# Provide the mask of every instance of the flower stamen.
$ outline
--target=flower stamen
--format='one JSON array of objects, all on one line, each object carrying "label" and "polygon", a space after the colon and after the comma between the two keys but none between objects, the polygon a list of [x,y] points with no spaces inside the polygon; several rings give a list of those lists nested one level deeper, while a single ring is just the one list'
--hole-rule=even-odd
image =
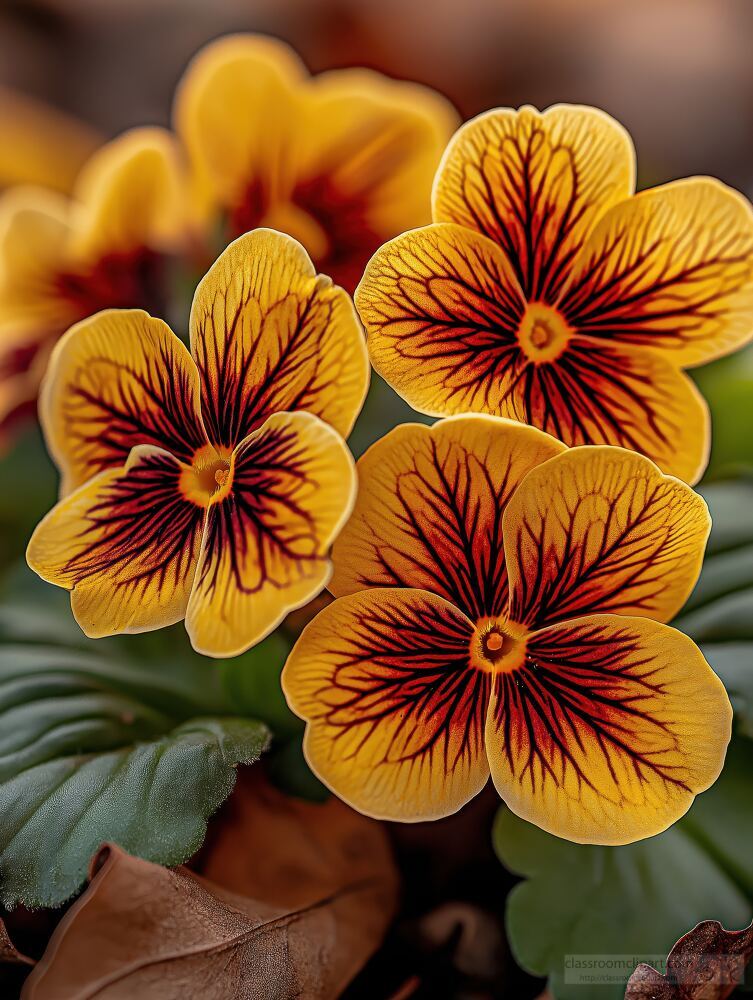
[{"label": "flower stamen", "polygon": [[515,622],[489,618],[478,621],[471,643],[471,660],[476,669],[489,673],[507,673],[519,669],[525,661],[527,631]]},{"label": "flower stamen", "polygon": [[519,325],[518,336],[521,349],[528,358],[535,363],[549,363],[557,360],[566,349],[571,337],[571,329],[559,311],[549,306],[537,302],[529,304]]},{"label": "flower stamen", "polygon": [[217,449],[210,445],[199,448],[193,458],[191,466],[185,467],[181,477],[181,488],[184,495],[194,503],[204,507],[223,499],[230,491],[232,483],[230,454],[223,454],[221,449]]}]

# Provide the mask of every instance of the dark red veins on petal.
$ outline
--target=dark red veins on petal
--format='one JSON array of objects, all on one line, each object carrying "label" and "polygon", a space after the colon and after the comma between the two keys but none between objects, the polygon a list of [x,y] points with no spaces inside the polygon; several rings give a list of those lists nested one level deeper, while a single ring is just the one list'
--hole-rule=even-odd
[{"label": "dark red veins on petal", "polygon": [[83,520],[86,525],[81,534],[81,547],[69,561],[65,569],[79,580],[98,573],[118,574],[121,578],[117,586],[132,585],[152,581],[160,588],[178,583],[192,570],[195,557],[194,545],[203,525],[204,510],[184,498],[180,491],[181,466],[168,454],[151,454],[142,457],[126,474],[110,483],[104,495],[87,513]]},{"label": "dark red veins on petal", "polygon": [[333,739],[343,739],[352,725],[359,726],[359,743],[345,752],[354,757],[367,742],[379,734],[386,719],[400,719],[397,728],[391,731],[391,742],[385,746],[385,759],[417,760],[442,745],[445,774],[451,774],[463,759],[475,760],[483,750],[483,726],[490,693],[490,674],[469,668],[469,643],[472,627],[440,613],[434,605],[416,598],[410,605],[380,607],[378,613],[364,614],[345,643],[349,656],[339,664],[334,679],[335,688],[350,695],[329,711],[326,721],[338,730]]},{"label": "dark red veins on petal", "polygon": [[[667,727],[650,712],[651,702],[662,696],[662,684],[654,679],[655,669],[651,655],[641,654],[639,637],[627,626],[619,633],[580,620],[553,632],[535,633],[529,638],[525,664],[521,669],[497,676],[498,692],[495,717],[501,734],[499,742],[513,773],[529,779],[535,792],[539,780],[561,784],[566,771],[576,774],[578,785],[600,790],[579,763],[577,751],[595,739],[609,768],[611,754],[628,761],[638,782],[649,787],[653,776],[687,790],[687,785],[673,773],[681,768],[666,761],[666,746],[674,741]],[[663,733],[662,746],[654,755],[650,750],[638,750],[634,733],[657,728]]]}]

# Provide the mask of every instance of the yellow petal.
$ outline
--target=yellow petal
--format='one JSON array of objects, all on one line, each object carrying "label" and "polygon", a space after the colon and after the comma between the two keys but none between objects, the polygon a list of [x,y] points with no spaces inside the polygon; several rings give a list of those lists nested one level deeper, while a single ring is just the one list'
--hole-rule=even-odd
[{"label": "yellow petal", "polygon": [[0,187],[22,184],[38,185],[65,193],[70,191],[81,167],[100,141],[96,132],[83,122],[43,102],[5,87],[0,87],[0,134],[3,138],[0,148]]},{"label": "yellow petal", "polygon": [[609,612],[668,621],[680,610],[693,588],[701,568],[711,521],[704,500],[678,479],[663,476],[650,460],[626,450],[606,447],[572,449],[528,473],[502,515],[511,593],[510,618],[534,627],[597,612]]},{"label": "yellow petal", "polygon": [[196,289],[191,315],[191,350],[201,372],[203,417],[212,443],[232,448],[273,413],[282,411],[308,410],[347,436],[362,405],[368,385],[368,361],[363,337],[350,297],[324,276],[317,276],[305,250],[292,238],[269,230],[257,230],[236,240],[219,258]]},{"label": "yellow petal", "polygon": [[486,238],[456,225],[433,225],[398,237],[381,248],[371,259],[354,298],[367,331],[369,355],[376,371],[420,412],[438,415],[474,411],[501,412],[511,380],[507,374],[519,353],[517,331],[527,307],[517,280],[504,254]]},{"label": "yellow petal", "polygon": [[711,178],[692,178],[645,191],[615,207],[599,223],[579,257],[560,306],[572,325],[587,335],[664,351],[669,361],[680,366],[698,365],[730,352],[753,338],[753,210],[749,202],[735,191]]},{"label": "yellow petal", "polygon": [[633,193],[636,160],[630,137],[620,125],[598,109],[558,104],[541,113],[530,107],[492,110],[463,125],[449,145],[437,175],[433,198],[434,222],[456,222],[488,236],[506,252],[529,301],[555,302],[575,257],[599,218],[610,207]]},{"label": "yellow petal", "polygon": [[143,446],[134,449],[124,467],[109,469],[99,474],[58,504],[38,525],[29,543],[26,557],[31,568],[48,582],[72,590],[71,602],[74,616],[87,636],[94,638],[125,632],[141,632],[173,624],[184,616],[194,576],[205,510],[187,500],[181,492],[182,466],[170,454],[158,448]]},{"label": "yellow petal", "polygon": [[13,439],[16,433],[29,421],[35,418],[37,413],[37,389],[48,362],[51,344],[38,338],[38,329],[33,326],[27,331],[12,325],[6,328],[0,327],[0,455]]},{"label": "yellow petal", "polygon": [[413,821],[433,819],[455,812],[484,786],[490,773],[483,746],[483,732],[491,675],[470,668],[468,656],[473,626],[463,614],[446,601],[424,591],[376,589],[341,598],[323,610],[303,631],[288,659],[281,681],[291,709],[308,721],[303,750],[311,769],[330,789],[360,812],[382,819]]},{"label": "yellow petal", "polygon": [[308,413],[281,413],[274,415],[235,449],[223,488],[209,507],[196,582],[189,605],[186,626],[196,651],[212,656],[234,656],[262,639],[291,611],[307,602],[327,584],[331,571],[328,550],[352,508],[356,484],[354,463],[342,439],[322,421]]},{"label": "yellow petal", "polygon": [[29,187],[12,189],[0,196],[0,326],[5,340],[7,328],[14,326],[27,330],[33,323],[46,330],[50,327],[62,329],[79,316],[70,302],[62,301],[57,284],[57,274],[64,268],[71,229],[71,212],[68,200],[54,192]]},{"label": "yellow petal", "polygon": [[94,260],[107,255],[122,254],[142,249],[165,250],[177,248],[185,228],[183,182],[176,143],[170,133],[157,127],[132,129],[103,147],[89,160],[77,183],[75,195],[81,207],[71,251],[78,258]]},{"label": "yellow petal", "polygon": [[481,415],[446,419],[429,428],[421,425],[401,425],[371,447],[358,463],[359,491],[354,512],[333,549],[335,572],[329,588],[337,597],[370,587],[410,587],[430,591],[449,600],[473,620],[505,612],[507,604],[507,577],[501,531],[502,514],[510,497],[529,471],[563,450],[562,444],[532,428]]},{"label": "yellow petal", "polygon": [[711,438],[709,412],[704,399],[689,377],[656,353],[621,345],[603,343],[590,338],[573,337],[564,353],[555,362],[538,364],[518,359],[504,377],[507,394],[497,409],[504,415],[539,427],[570,445],[605,444],[627,448],[648,456],[665,472],[692,484],[700,478],[707,465]]},{"label": "yellow petal", "polygon": [[50,361],[40,397],[40,418],[50,452],[62,474],[61,493],[66,494],[105,468],[122,465],[135,445],[149,444],[166,449],[188,463],[198,448],[206,444],[199,409],[199,381],[197,369],[187,350],[166,324],[140,310],[107,310],[77,324],[58,342]]},{"label": "yellow petal", "polygon": [[668,626],[640,618],[594,615],[548,628],[529,636],[524,666],[497,676],[486,728],[486,744],[494,785],[513,813],[555,835],[580,843],[620,845],[661,833],[685,813],[696,795],[712,785],[721,771],[731,731],[732,710],[724,688],[691,639]]},{"label": "yellow petal", "polygon": [[657,353],[580,335],[558,308],[526,301],[506,256],[489,239],[457,225],[437,224],[405,234],[382,247],[372,259],[356,292],[356,304],[367,331],[369,355],[376,370],[417,410],[432,416],[477,411],[506,417],[536,426],[569,444],[613,444],[645,453],[665,470],[691,482],[699,478],[707,464],[710,434],[707,406],[689,378]]},{"label": "yellow petal", "polygon": [[289,46],[274,39],[251,35],[236,35],[219,39],[204,47],[190,64],[177,90],[174,116],[176,129],[186,147],[197,187],[197,194],[211,205],[234,206],[243,200],[254,182],[268,195],[273,197],[277,189],[289,189],[289,173],[296,157],[295,136],[290,127],[290,120],[296,109],[295,85],[306,78],[306,69]]}]

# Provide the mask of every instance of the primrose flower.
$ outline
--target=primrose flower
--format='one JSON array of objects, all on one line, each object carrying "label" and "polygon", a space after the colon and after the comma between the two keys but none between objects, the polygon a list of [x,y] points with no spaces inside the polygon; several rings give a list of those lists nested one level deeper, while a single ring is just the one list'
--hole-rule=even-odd
[{"label": "primrose flower", "polygon": [[353,514],[335,546],[332,591],[338,598],[303,631],[283,671],[283,686],[291,708],[308,721],[304,746],[311,769],[337,794],[365,814],[405,821],[429,820],[452,813],[482,789],[490,775],[500,795],[516,814],[556,835],[579,842],[619,845],[656,834],[679,818],[720,773],[731,731],[731,708],[723,686],[691,639],[665,624],[685,602],[699,571],[710,523],[704,501],[681,481],[663,476],[650,459],[610,446],[568,448],[539,430],[489,415],[468,415],[442,420],[433,427],[402,425],[374,445],[359,461],[359,494]]},{"label": "primrose flower", "polygon": [[327,278],[317,275],[302,246],[283,234],[260,229],[239,239],[224,252],[197,287],[190,318],[190,352],[163,322],[139,310],[105,311],[78,324],[61,339],[53,353],[40,398],[40,416],[50,452],[61,470],[63,498],[35,529],[26,554],[30,566],[47,581],[72,590],[72,612],[89,637],[154,629],[185,619],[194,648],[208,655],[233,656],[263,638],[286,614],[318,593],[331,576],[328,548],[351,509],[356,484],[353,461],[340,435],[347,435],[362,404],[368,384],[368,365],[362,333],[350,298]]},{"label": "primrose flower", "polygon": [[753,337],[753,210],[743,197],[712,178],[690,178],[634,194],[635,158],[629,135],[614,121],[597,109],[560,105],[541,113],[532,108],[492,110],[461,127],[447,148],[433,185],[433,225],[399,236],[381,248],[370,262],[356,293],[356,304],[366,329],[373,367],[417,410],[435,416],[473,411],[513,418],[549,432],[569,445],[614,444],[646,454],[665,471],[693,483],[707,464],[710,433],[707,406],[682,368],[702,364],[741,346]]},{"label": "primrose flower", "polygon": [[35,412],[39,384],[53,345],[70,325],[106,307],[142,307],[158,313],[165,311],[166,261],[182,239],[181,183],[175,146],[170,134],[154,127],[130,131],[102,148],[86,163],[71,198],[42,188],[20,187],[9,189],[0,200],[0,441],[5,438],[16,421]]},{"label": "primrose flower", "polygon": [[375,72],[360,69],[336,70],[311,78],[296,54],[281,41],[253,35],[228,36],[208,45],[192,60],[176,94],[174,121],[192,169],[194,194],[207,232],[226,242],[249,230],[262,225],[289,233],[305,246],[317,267],[352,292],[369,258],[382,242],[401,231],[430,221],[430,184],[443,150],[457,123],[457,115],[444,99],[425,87],[391,80]]}]

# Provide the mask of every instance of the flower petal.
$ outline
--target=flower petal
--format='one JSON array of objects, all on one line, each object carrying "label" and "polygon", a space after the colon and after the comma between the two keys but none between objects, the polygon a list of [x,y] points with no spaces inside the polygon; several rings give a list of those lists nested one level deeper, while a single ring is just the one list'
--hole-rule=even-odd
[{"label": "flower petal", "polygon": [[690,638],[667,626],[641,618],[596,615],[548,628],[529,637],[526,662],[519,670],[498,676],[487,719],[486,742],[494,785],[513,812],[551,833],[579,843],[622,845],[662,832],[686,812],[696,795],[711,785],[720,773],[731,732],[732,711],[724,688]]},{"label": "flower petal", "polygon": [[0,149],[0,189],[22,184],[32,184],[66,193],[70,191],[82,166],[101,141],[99,134],[83,121],[44,101],[5,86],[0,86],[0,134],[4,137]]},{"label": "flower petal", "polygon": [[655,353],[620,345],[609,345],[587,338],[574,337],[561,357],[551,364],[530,364],[519,356],[504,381],[506,396],[500,401],[498,412],[541,428],[569,445],[606,444],[626,448],[647,455],[664,471],[690,483],[696,482],[705,470],[708,459],[711,435],[709,412],[704,399],[689,377]]},{"label": "flower petal", "polygon": [[711,522],[703,499],[678,479],[663,476],[650,460],[619,448],[574,448],[528,474],[509,503],[503,517],[503,533],[511,591],[510,618],[537,629],[554,622],[597,612],[638,615],[662,621],[670,620],[684,604],[698,578]]},{"label": "flower petal", "polygon": [[205,511],[186,499],[181,492],[181,478],[184,467],[165,451],[149,446],[135,447],[124,467],[105,470],[63,500],[44,518],[33,533],[27,552],[28,565],[46,581],[72,590],[71,602],[73,613],[86,635],[93,638],[124,632],[141,632],[169,625],[183,619],[193,581]]},{"label": "flower petal", "polygon": [[306,603],[326,585],[332,570],[327,551],[351,510],[356,486],[354,463],[342,439],[325,423],[308,413],[281,413],[272,416],[234,451],[228,481],[228,492],[209,506],[196,583],[189,605],[186,626],[195,649],[209,656],[234,656],[259,641],[275,627],[288,612]]},{"label": "flower petal", "polygon": [[433,225],[398,237],[381,248],[373,257],[356,292],[355,301],[367,331],[369,354],[374,367],[414,408],[434,416],[472,411],[501,412],[509,379],[506,373],[519,352],[517,334],[526,306],[518,281],[504,254],[486,238],[458,225]]},{"label": "flower petal", "polygon": [[61,300],[56,284],[56,276],[64,264],[67,246],[71,231],[70,202],[55,192],[28,187],[8,190],[0,198],[0,325],[5,339],[13,326],[26,329],[35,324],[43,331],[64,328],[79,317],[72,305]]},{"label": "flower petal", "polygon": [[[300,215],[300,223],[290,214],[291,234],[301,239],[319,268],[351,291],[357,283],[370,256],[384,241],[395,234],[431,221],[430,192],[433,177],[446,144],[457,123],[457,116],[449,104],[435,92],[415,84],[397,82],[365,69],[331,71],[311,79],[301,91],[301,119],[296,128],[301,137],[295,182],[289,198]],[[274,226],[275,206],[268,206],[271,213],[262,223]]]},{"label": "flower petal", "polygon": [[95,260],[109,255],[124,254],[146,248],[167,250],[176,246],[185,230],[186,220],[182,212],[185,199],[177,145],[170,133],[161,128],[147,127],[130,130],[104,146],[89,160],[77,183],[75,195],[81,207],[71,251],[78,259]]},{"label": "flower petal", "polygon": [[242,201],[254,180],[263,192],[289,186],[286,178],[297,153],[285,140],[291,117],[297,106],[294,91],[295,85],[306,78],[306,69],[290,47],[274,39],[251,35],[235,35],[219,39],[204,47],[192,61],[177,89],[174,116],[176,129],[186,147],[197,185],[197,197],[209,202],[209,206],[233,206]]},{"label": "flower petal", "polygon": [[49,449],[62,474],[61,493],[69,492],[105,468],[122,465],[134,446],[146,444],[164,448],[189,463],[196,450],[206,443],[199,412],[199,375],[188,351],[166,324],[140,310],[107,310],[77,324],[58,343],[51,358],[40,396],[40,416]]},{"label": "flower petal", "polygon": [[350,298],[325,277],[316,275],[307,253],[294,239],[277,232],[261,229],[239,238],[221,255],[198,286],[191,311],[191,350],[201,372],[203,416],[212,444],[233,447],[277,411],[307,410],[329,423],[346,437],[363,403],[369,379],[368,364],[362,333]]},{"label": "flower petal", "polygon": [[712,178],[691,178],[648,190],[612,208],[601,220],[577,260],[560,306],[572,325],[591,337],[664,350],[669,361],[679,366],[698,365],[732,351],[753,338],[753,210],[746,198]]},{"label": "flower petal", "polygon": [[541,113],[530,107],[492,110],[470,121],[457,132],[446,152],[435,181],[433,204],[434,221],[460,223],[489,237],[507,253],[529,301],[555,302],[577,254],[599,217],[610,207],[633,193],[636,160],[630,137],[618,123],[596,108],[556,105]]},{"label": "flower petal", "polygon": [[309,721],[303,747],[310,767],[329,788],[360,812],[384,819],[411,821],[434,819],[454,812],[483,788],[490,774],[483,747],[483,732],[491,675],[469,668],[469,643],[474,629],[468,619],[450,603],[424,591],[379,589],[343,597],[323,610],[303,631],[283,670],[282,685],[292,710]]},{"label": "flower petal", "polygon": [[474,621],[486,615],[500,615],[506,610],[508,589],[501,529],[504,507],[527,472],[563,450],[562,444],[534,429],[494,418],[474,415],[443,420],[430,428],[420,425],[401,425],[371,447],[358,463],[359,491],[354,512],[334,548],[335,573],[329,588],[337,597],[370,587],[408,587],[426,590],[452,601]]}]

